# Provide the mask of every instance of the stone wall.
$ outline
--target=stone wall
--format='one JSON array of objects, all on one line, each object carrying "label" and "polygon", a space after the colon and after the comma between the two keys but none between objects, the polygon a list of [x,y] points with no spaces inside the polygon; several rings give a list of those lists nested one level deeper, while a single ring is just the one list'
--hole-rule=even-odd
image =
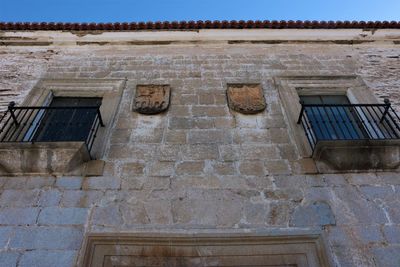
[{"label": "stone wall", "polygon": [[[4,107],[11,99],[20,103],[39,78],[126,78],[127,82],[103,159],[106,163],[103,177],[0,177],[0,261],[11,266],[53,266],[71,266],[76,264],[85,232],[112,232],[145,230],[278,228],[283,229],[322,229],[327,238],[327,247],[335,266],[396,266],[400,264],[400,174],[393,172],[330,174],[307,174],[309,170],[300,157],[288,131],[288,124],[272,77],[279,75],[330,75],[359,74],[378,98],[389,97],[399,111],[400,105],[399,83],[400,63],[398,45],[348,45],[310,44],[227,44],[136,46],[104,46],[0,47],[0,104]],[[267,104],[266,110],[256,115],[243,115],[230,111],[227,105],[225,92],[227,83],[261,83]],[[146,116],[131,111],[131,102],[136,84],[171,84],[172,92],[170,109],[159,115]]]}]

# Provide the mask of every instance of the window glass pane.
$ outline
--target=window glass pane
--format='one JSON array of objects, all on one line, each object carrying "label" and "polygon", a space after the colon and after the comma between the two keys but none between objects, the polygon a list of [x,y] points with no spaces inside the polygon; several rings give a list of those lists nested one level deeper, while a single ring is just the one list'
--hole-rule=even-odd
[{"label": "window glass pane", "polygon": [[67,109],[48,109],[46,110],[37,132],[33,141],[85,141],[89,133],[97,113],[96,108],[88,109],[74,109],[74,107],[98,107],[101,103],[101,98],[84,98],[62,97],[54,97],[49,107],[64,107]]},{"label": "window glass pane", "polygon": [[[335,140],[339,139],[341,140],[364,139],[366,134],[359,117],[355,108],[350,106],[343,106],[351,103],[345,95],[322,95],[320,96],[300,96],[301,100],[306,104],[313,105],[317,105],[319,106],[307,107],[305,110],[314,134],[317,140]],[[323,106],[325,105],[333,105],[331,106]]]}]

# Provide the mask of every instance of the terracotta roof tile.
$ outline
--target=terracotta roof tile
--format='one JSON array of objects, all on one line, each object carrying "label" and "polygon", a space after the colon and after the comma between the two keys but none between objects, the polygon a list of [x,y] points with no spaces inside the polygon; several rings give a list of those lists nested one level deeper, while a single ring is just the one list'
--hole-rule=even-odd
[{"label": "terracotta roof tile", "polygon": [[96,30],[103,31],[132,31],[155,30],[186,30],[209,29],[282,29],[290,28],[301,29],[344,29],[348,28],[365,29],[400,29],[400,21],[322,21],[286,21],[266,20],[262,21],[258,20],[254,21],[250,20],[246,21],[242,20],[238,21],[233,20],[231,21],[207,21],[184,21],[144,22],[118,23],[65,23],[43,22],[39,23],[35,22],[30,23],[28,22],[23,23],[19,22],[14,23],[0,22],[0,31],[22,31],[41,30],[48,31],[52,30],[71,31],[92,31]]}]

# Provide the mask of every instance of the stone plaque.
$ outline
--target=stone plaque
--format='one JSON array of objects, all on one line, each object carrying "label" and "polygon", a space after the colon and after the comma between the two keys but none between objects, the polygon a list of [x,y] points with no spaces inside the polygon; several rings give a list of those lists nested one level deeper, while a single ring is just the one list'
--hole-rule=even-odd
[{"label": "stone plaque", "polygon": [[169,85],[137,85],[135,96],[133,102],[133,110],[139,113],[144,114],[155,114],[160,113],[168,109],[169,105],[170,97],[170,89]]},{"label": "stone plaque", "polygon": [[239,234],[219,233],[162,234],[158,233],[133,233],[131,234],[96,234],[88,236],[83,261],[80,266],[90,267],[95,266],[111,267],[116,266],[140,266],[144,267],[157,266],[186,266],[190,267],[219,266],[235,266],[247,267],[251,266],[268,267],[330,267],[320,235],[265,235],[261,233],[243,233]]},{"label": "stone plaque", "polygon": [[229,84],[227,90],[228,104],[231,109],[244,114],[254,114],[263,111],[266,107],[266,105],[261,85],[257,84]]}]

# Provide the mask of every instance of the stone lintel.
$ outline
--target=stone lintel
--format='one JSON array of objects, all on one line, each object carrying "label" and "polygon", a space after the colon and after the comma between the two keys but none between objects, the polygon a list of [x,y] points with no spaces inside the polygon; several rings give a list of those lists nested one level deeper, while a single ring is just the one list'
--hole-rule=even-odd
[{"label": "stone lintel", "polygon": [[306,231],[299,229],[293,228],[285,231],[218,231],[212,230],[208,232],[204,230],[197,232],[184,231],[180,232],[164,232],[108,233],[91,234],[87,235],[85,249],[80,266],[108,266],[123,265],[136,266],[136,264],[147,266],[155,260],[159,263],[172,264],[171,267],[178,263],[182,266],[207,266],[213,264],[212,266],[253,266],[256,262],[258,266],[303,266],[331,266],[324,247],[324,242],[320,231]]}]

